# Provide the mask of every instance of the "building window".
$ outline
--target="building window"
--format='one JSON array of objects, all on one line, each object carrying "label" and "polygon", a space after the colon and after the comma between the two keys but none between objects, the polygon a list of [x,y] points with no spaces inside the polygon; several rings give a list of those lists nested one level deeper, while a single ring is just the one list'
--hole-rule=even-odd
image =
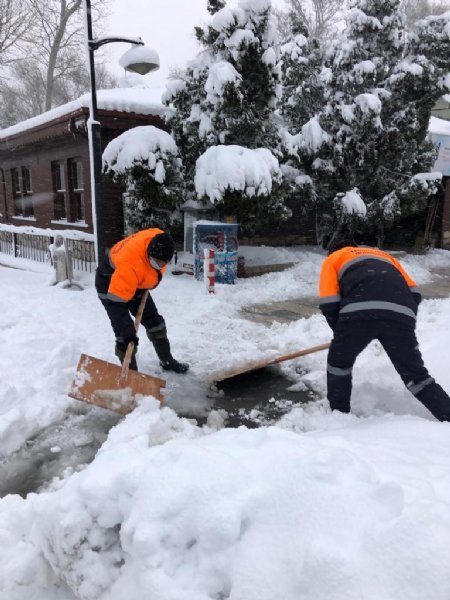
[{"label": "building window", "polygon": [[15,168],[11,171],[13,187],[13,193],[15,198],[19,195],[21,194],[20,178],[19,174],[19,170]]},{"label": "building window", "polygon": [[15,168],[11,170],[12,184],[14,203],[15,216],[30,217],[34,216],[33,198],[31,172],[30,167],[22,167],[20,168]]},{"label": "building window", "polygon": [[53,193],[54,191],[54,220],[67,220],[66,203],[66,188],[65,167],[64,162],[53,162],[52,165]]},{"label": "building window", "polygon": [[83,171],[83,164],[81,159],[76,158],[70,160],[71,182],[71,220],[85,222],[84,186]]}]

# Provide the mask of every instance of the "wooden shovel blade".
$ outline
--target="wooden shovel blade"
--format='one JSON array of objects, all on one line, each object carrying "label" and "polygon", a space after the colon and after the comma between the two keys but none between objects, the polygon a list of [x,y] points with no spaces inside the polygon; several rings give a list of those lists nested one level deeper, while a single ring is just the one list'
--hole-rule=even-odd
[{"label": "wooden shovel blade", "polygon": [[164,401],[160,389],[165,387],[165,380],[138,372],[130,370],[126,379],[122,379],[122,367],[88,355],[82,354],[80,358],[75,376],[68,394],[72,398],[82,401],[123,414],[131,412],[136,406],[136,394],[151,395],[161,402]]}]

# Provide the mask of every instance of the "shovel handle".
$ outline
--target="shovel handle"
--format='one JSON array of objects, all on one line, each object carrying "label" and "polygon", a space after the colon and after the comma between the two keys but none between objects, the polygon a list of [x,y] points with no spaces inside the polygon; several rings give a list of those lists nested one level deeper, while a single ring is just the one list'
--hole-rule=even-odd
[{"label": "shovel handle", "polygon": [[280,356],[274,359],[270,359],[257,362],[238,369],[235,368],[212,377],[210,381],[220,382],[230,378],[264,368],[268,366],[316,352],[330,348],[330,343],[325,343],[312,347],[308,348],[292,353]]},{"label": "shovel handle", "polygon": [[283,355],[277,358],[267,362],[267,365],[276,364],[284,361],[291,360],[295,358],[299,357],[330,348],[330,343],[325,343],[289,354]]},{"label": "shovel handle", "polygon": [[[129,342],[125,355],[122,367],[121,378],[122,380],[126,380],[128,376],[129,367],[135,346],[134,342]],[[145,290],[140,302],[138,310],[135,319],[134,324],[136,333],[138,332],[149,291]]]}]

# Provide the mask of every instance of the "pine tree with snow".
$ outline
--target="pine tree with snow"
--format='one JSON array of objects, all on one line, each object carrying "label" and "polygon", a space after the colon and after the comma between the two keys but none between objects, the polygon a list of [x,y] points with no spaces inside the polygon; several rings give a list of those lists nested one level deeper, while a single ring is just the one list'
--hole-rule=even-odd
[{"label": "pine tree with snow", "polygon": [[298,14],[292,10],[290,15],[291,21],[291,32],[287,40],[281,45],[280,50],[282,77],[282,93],[279,105],[279,113],[282,119],[282,124],[280,131],[282,162],[282,169],[286,180],[290,182],[291,192],[291,202],[296,204],[300,210],[304,210],[317,200],[313,180],[306,173],[311,171],[308,152],[304,152],[297,142],[301,139],[297,134],[323,107],[326,81],[323,71],[323,53],[319,41],[314,38],[310,38],[302,20],[298,18]]},{"label": "pine tree with snow", "polygon": [[209,133],[211,140],[215,137],[216,143],[227,144],[236,144],[251,148],[263,147],[274,148],[276,144],[277,130],[273,119],[279,75],[276,52],[276,25],[271,12],[271,0],[239,0],[237,8],[222,8],[214,13],[211,24],[204,28],[196,28],[197,37],[206,48],[192,64],[194,77],[203,73],[207,76],[203,86],[203,101],[201,107],[202,114],[206,114],[210,121]]},{"label": "pine tree with snow", "polygon": [[[420,115],[421,109],[413,98],[402,92],[402,87],[399,83],[405,72],[415,70],[405,66],[406,42],[403,33],[404,17],[399,8],[399,0],[351,0],[345,37],[335,47],[330,64],[331,70],[327,101],[314,123],[314,127],[304,128],[296,141],[297,147],[307,150],[312,168],[311,174],[320,198],[324,203],[324,210],[330,211],[339,206],[339,199],[355,189],[366,204],[369,231],[378,236],[378,243],[382,243],[383,227],[398,218],[426,207],[427,198],[436,192],[437,178],[420,174],[428,171],[432,163],[430,147],[425,138],[430,106]],[[344,205],[340,211],[344,220],[353,220],[352,213],[346,214]],[[414,52],[411,46],[409,62],[414,65]],[[315,144],[311,144],[311,131],[315,132]],[[418,36],[428,45],[423,36]]]},{"label": "pine tree with snow", "polygon": [[[179,192],[185,201],[195,196],[194,183],[195,167],[198,157],[207,149],[210,138],[210,123],[208,115],[202,111],[203,92],[206,79],[206,72],[189,66],[184,80],[169,80],[166,85],[166,90],[161,100],[169,107],[167,118],[171,133],[175,140],[182,160],[182,182]],[[210,144],[216,142],[214,137]]]},{"label": "pine tree with snow", "polygon": [[205,48],[188,66],[186,79],[182,82],[171,82],[164,101],[175,109],[169,123],[183,159],[186,185],[185,193],[188,197],[194,194],[193,184],[197,159],[211,146],[224,145],[235,145],[251,149],[266,148],[276,152],[278,135],[274,114],[279,82],[279,72],[276,47],[276,24],[272,15],[270,0],[239,0],[237,8],[224,7],[222,2],[208,2],[208,9],[213,15],[209,26],[196,28],[196,37]]},{"label": "pine tree with snow", "polygon": [[280,103],[280,112],[286,120],[286,124],[291,133],[299,131],[303,125],[318,113],[324,104],[325,81],[322,77],[323,56],[319,41],[314,38],[310,39],[299,33],[294,35],[291,40],[281,46],[283,82],[283,91]]},{"label": "pine tree with snow", "polygon": [[[386,75],[401,58],[403,52],[402,33],[403,20],[399,8],[399,0],[351,0],[345,36],[335,47],[330,65],[332,74],[327,102],[319,117],[319,125],[328,135],[327,141],[321,149],[313,164],[319,180],[320,197],[335,207],[339,207],[339,197],[356,188],[367,205],[369,221],[372,214],[376,225],[398,216],[398,203],[390,195],[393,188],[383,169],[383,154],[379,152],[383,126],[381,115],[383,101],[389,93],[384,87]],[[346,213],[343,205],[340,219],[352,221],[354,213]]]},{"label": "pine tree with snow", "polygon": [[108,144],[103,154],[103,172],[114,180],[126,185],[127,193],[124,209],[125,228],[128,234],[144,228],[173,226],[180,216],[177,210],[182,202],[177,192],[181,184],[180,177],[181,163],[175,141],[167,132],[153,126],[139,126],[124,132]]},{"label": "pine tree with snow", "polygon": [[[407,145],[416,147],[427,135],[431,110],[439,98],[450,91],[450,11],[442,15],[428,17],[417,23],[414,31],[409,35],[404,59],[393,70],[388,79],[387,83],[392,94],[390,105],[398,118],[393,123],[401,122],[403,136]],[[434,158],[434,147],[429,143],[428,148],[428,155],[425,159],[427,163],[431,163]]]}]

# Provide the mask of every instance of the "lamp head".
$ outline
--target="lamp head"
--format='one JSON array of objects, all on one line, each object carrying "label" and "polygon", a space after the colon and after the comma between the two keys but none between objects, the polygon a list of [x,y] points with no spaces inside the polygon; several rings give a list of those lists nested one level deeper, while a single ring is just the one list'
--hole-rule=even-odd
[{"label": "lamp head", "polygon": [[153,71],[158,70],[160,66],[159,57],[156,51],[152,48],[142,45],[134,45],[120,58],[119,63],[125,70],[143,75]]}]

